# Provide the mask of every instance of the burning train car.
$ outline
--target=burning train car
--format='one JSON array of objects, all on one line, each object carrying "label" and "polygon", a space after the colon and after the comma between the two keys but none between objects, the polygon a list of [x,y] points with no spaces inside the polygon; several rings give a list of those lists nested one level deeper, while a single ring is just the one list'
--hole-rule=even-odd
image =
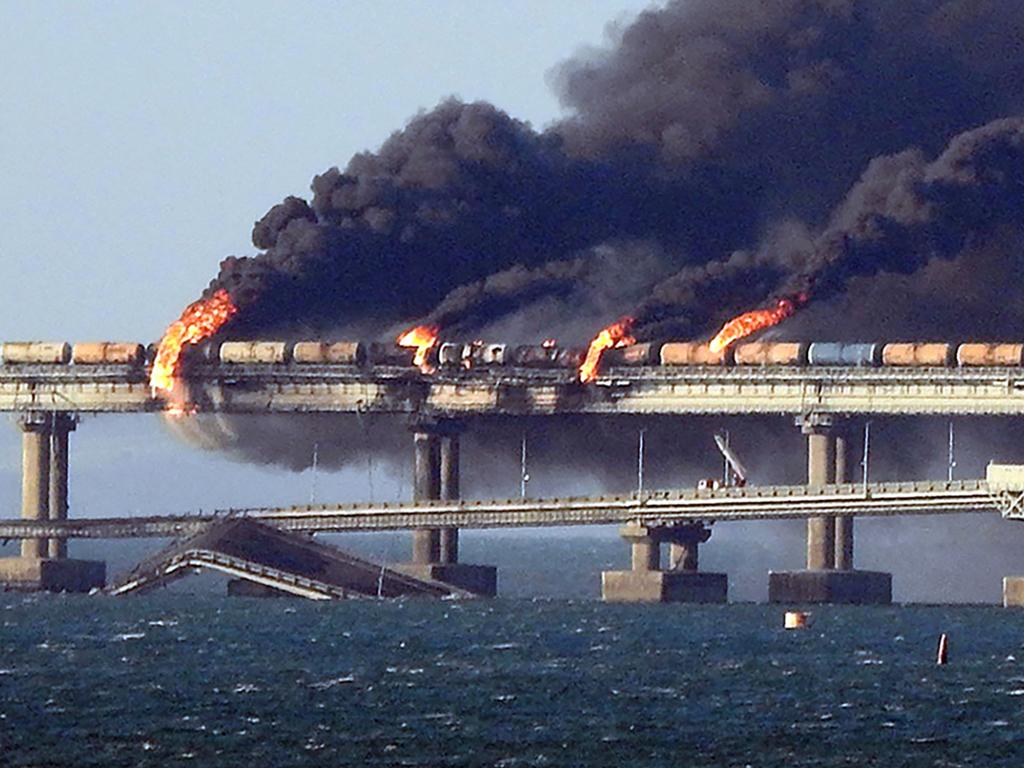
[{"label": "burning train car", "polygon": [[[742,342],[714,352],[707,342],[642,343],[605,350],[601,368],[754,367],[967,368],[1024,366],[1024,343],[966,343],[962,344],[898,342],[884,343],[790,342]],[[323,367],[414,367],[417,350],[397,346],[393,343],[349,341],[284,341],[280,340],[206,341],[183,349],[183,358],[189,365],[264,366],[297,369]],[[553,344],[517,345],[478,342],[465,343],[445,342],[434,344],[423,356],[423,365],[440,372],[455,373],[466,370],[524,368],[563,370],[579,369],[587,350]],[[77,343],[36,341],[0,343],[0,366],[120,366],[143,368],[154,363],[158,345],[110,341]]]}]

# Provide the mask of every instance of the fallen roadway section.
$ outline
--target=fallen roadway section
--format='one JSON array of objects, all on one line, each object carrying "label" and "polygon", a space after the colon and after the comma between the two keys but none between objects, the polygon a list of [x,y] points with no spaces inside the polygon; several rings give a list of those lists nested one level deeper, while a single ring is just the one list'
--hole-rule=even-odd
[{"label": "fallen roadway section", "polygon": [[118,596],[143,593],[200,570],[209,569],[234,578],[228,592],[251,595],[288,595],[316,600],[328,600],[361,597],[387,598],[405,596],[448,597],[469,597],[468,593],[447,584],[414,577],[354,556],[300,534],[289,533],[251,520],[237,519],[214,522],[197,534],[177,542],[142,562],[107,588],[106,593]]},{"label": "fallen roadway section", "polygon": [[805,519],[826,515],[866,517],[871,516],[922,515],[1000,512],[1007,519],[1024,519],[1024,482],[1021,468],[1005,465],[989,465],[989,480],[932,481],[862,484],[764,486],[710,490],[671,490],[622,495],[479,501],[466,500],[340,505],[312,505],[283,508],[252,508],[221,510],[214,514],[119,518],[85,518],[65,520],[0,520],[0,539],[61,538],[112,538],[179,537],[192,535],[225,520],[245,519],[272,525],[278,529],[299,532],[333,532],[378,531],[451,527],[474,529],[618,524],[631,523],[654,528],[688,523],[754,520]]}]

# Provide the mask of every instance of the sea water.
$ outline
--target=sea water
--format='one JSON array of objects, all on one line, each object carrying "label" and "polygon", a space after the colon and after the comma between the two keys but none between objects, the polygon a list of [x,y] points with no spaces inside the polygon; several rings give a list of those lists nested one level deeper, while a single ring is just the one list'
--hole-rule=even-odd
[{"label": "sea water", "polygon": [[[0,766],[303,766],[1024,766],[1024,612],[991,607],[814,607],[808,630],[785,631],[781,606],[606,605],[594,600],[354,601],[323,604],[291,599],[228,598],[208,591],[177,591],[120,599],[100,596],[0,595]],[[935,666],[936,643],[941,632],[950,637],[949,664]]]}]

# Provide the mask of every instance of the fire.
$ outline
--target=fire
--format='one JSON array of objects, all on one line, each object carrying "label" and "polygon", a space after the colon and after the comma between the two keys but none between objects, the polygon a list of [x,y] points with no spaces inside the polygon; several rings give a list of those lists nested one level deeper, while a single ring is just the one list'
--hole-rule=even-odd
[{"label": "fire", "polygon": [[[201,299],[188,306],[183,312],[180,318],[169,326],[160,343],[151,371],[150,386],[154,396],[171,397],[178,379],[182,350],[187,345],[194,345],[213,335],[238,311],[227,291],[220,289],[208,299]],[[187,412],[181,403],[171,406],[172,411]]]},{"label": "fire", "polygon": [[397,346],[416,349],[413,362],[424,374],[433,372],[432,366],[428,363],[427,358],[431,350],[437,344],[440,328],[435,325],[420,325],[409,330],[400,335],[396,340]]},{"label": "fire", "polygon": [[635,321],[633,317],[625,316],[601,331],[590,344],[584,361],[579,369],[579,380],[586,385],[597,378],[600,361],[605,350],[629,346],[636,343],[636,339],[631,335],[633,325]]},{"label": "fire", "polygon": [[726,349],[734,343],[759,330],[773,326],[792,316],[807,300],[807,295],[801,294],[793,297],[778,299],[775,308],[750,311],[740,315],[727,322],[709,344],[709,348],[712,353],[717,353]]}]

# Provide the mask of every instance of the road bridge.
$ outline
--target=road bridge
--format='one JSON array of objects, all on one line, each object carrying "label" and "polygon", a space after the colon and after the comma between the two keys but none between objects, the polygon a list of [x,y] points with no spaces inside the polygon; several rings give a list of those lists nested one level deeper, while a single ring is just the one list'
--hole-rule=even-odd
[{"label": "road bridge", "polygon": [[137,594],[162,586],[195,570],[214,570],[233,578],[228,588],[247,595],[288,594],[315,600],[345,599],[350,597],[447,596],[469,596],[468,592],[443,583],[419,580],[395,570],[358,558],[305,536],[298,536],[246,519],[221,518],[207,525],[196,534],[178,540],[115,581],[106,591],[113,595]]},{"label": "road bridge", "polygon": [[192,535],[213,524],[232,519],[250,519],[288,531],[318,533],[386,531],[452,527],[464,529],[631,524],[654,528],[733,521],[804,519],[823,516],[887,516],[979,513],[998,513],[1016,519],[1024,516],[1024,484],[989,483],[985,480],[961,480],[829,485],[820,487],[784,485],[702,490],[690,489],[654,491],[637,494],[527,499],[433,501],[227,509],[208,514],[113,518],[81,518],[59,521],[0,519],[0,539],[15,540],[41,538],[162,538]]},{"label": "road bridge", "polygon": [[[861,514],[915,514],[996,508],[985,487],[886,489],[872,486],[867,494],[851,485],[857,460],[857,420],[884,415],[1009,416],[1024,414],[1024,367],[863,368],[720,366],[611,367],[592,385],[579,384],[575,371],[495,367],[424,374],[415,368],[387,366],[241,365],[207,363],[192,365],[184,381],[199,412],[235,414],[308,413],[393,414],[409,418],[415,459],[413,507],[247,512],[243,514],[276,516],[272,523],[297,530],[371,530],[412,528],[412,574],[423,579],[479,579],[479,567],[458,563],[458,529],[464,527],[621,523],[634,551],[634,568],[661,575],[659,544],[671,543],[675,560],[695,572],[697,546],[708,537],[705,524],[719,519],[807,518],[807,569],[778,578],[773,599],[826,602],[859,592],[885,602],[890,576],[856,571],[853,564],[853,516]],[[807,487],[713,498],[678,496],[604,497],[574,501],[459,503],[459,431],[481,417],[563,415],[789,414],[806,436],[808,449]],[[150,395],[147,370],[139,365],[0,365],[0,410],[18,413],[23,436],[23,522],[5,524],[8,535],[22,540],[22,559],[0,563],[0,581],[32,579],[45,584],[44,567],[75,569],[62,551],[66,537],[89,535],[176,535],[206,524],[203,520],[67,521],[68,436],[78,414],[160,412],[166,405]],[[629,599],[725,599],[724,576],[712,587],[691,574],[692,590],[677,576],[629,577],[643,588],[611,585],[604,594]],[[816,493],[808,489],[834,487],[847,491]],[[868,579],[869,587],[848,586]]]}]

